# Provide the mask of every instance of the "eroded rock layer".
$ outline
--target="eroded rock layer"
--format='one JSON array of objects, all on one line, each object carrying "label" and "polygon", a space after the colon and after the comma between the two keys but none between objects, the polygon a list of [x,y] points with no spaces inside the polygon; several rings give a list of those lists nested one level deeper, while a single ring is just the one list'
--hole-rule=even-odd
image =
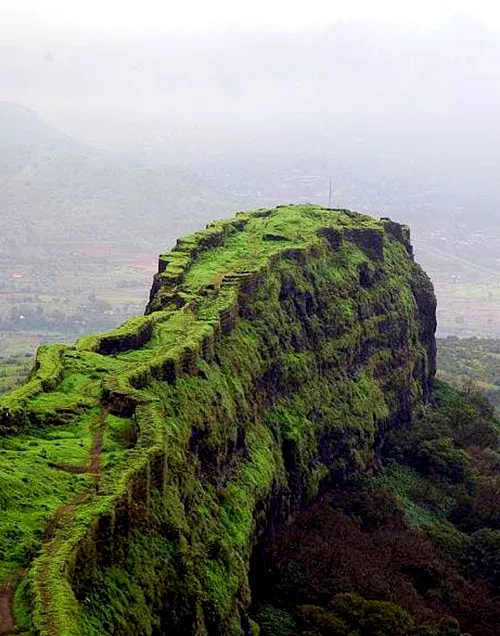
[{"label": "eroded rock layer", "polygon": [[255,628],[246,615],[249,604],[248,566],[252,547],[263,531],[285,519],[352,471],[372,469],[388,428],[409,425],[427,399],[435,371],[435,300],[431,283],[413,259],[408,229],[387,219],[377,220],[344,210],[330,210],[307,205],[244,213],[180,240],[171,252],[162,256],[145,316],[132,319],[112,333],[83,338],[73,346],[41,347],[29,383],[0,401],[0,501],[4,510],[0,524],[0,589],[10,589],[21,578],[10,611],[20,633],[48,635],[252,634]]}]

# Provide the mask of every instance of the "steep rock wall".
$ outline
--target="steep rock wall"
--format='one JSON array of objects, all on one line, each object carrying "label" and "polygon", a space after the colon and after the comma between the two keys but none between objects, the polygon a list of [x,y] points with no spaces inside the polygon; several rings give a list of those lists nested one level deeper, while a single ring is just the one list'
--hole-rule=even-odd
[{"label": "steep rock wall", "polygon": [[[21,632],[54,636],[80,634],[250,634],[253,630],[246,612],[249,604],[248,565],[253,544],[270,524],[283,522],[295,510],[354,470],[371,470],[388,427],[409,425],[428,397],[435,369],[435,300],[430,282],[413,260],[407,229],[386,219],[379,221],[344,210],[327,210],[312,206],[288,206],[239,215],[180,241],[171,253],[161,256],[146,316],[133,319],[112,333],[82,339],[75,346],[44,349],[28,384],[0,402],[0,433],[17,442],[7,459],[14,465],[25,444],[45,445],[34,466],[55,483],[49,505],[35,494],[30,509],[46,526],[38,539],[28,530],[14,539],[27,544],[25,551],[5,550],[4,579],[21,567],[27,567],[14,607]],[[74,454],[84,466],[59,462],[60,446],[47,446],[46,439],[70,431],[78,438],[92,437],[86,460]],[[8,529],[0,525],[4,540],[13,542]],[[74,477],[80,467],[79,481],[59,483]]]}]

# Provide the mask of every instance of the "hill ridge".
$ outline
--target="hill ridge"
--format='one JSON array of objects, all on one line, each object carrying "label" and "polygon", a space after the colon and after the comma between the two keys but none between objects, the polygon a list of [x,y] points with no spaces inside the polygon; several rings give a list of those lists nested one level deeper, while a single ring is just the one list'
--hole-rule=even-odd
[{"label": "hill ridge", "polygon": [[[1,453],[22,473],[21,454],[51,487],[34,495],[0,572],[0,581],[35,555],[21,586],[17,601],[35,634],[111,633],[114,622],[127,620],[126,634],[150,629],[155,621],[190,634],[244,629],[249,590],[246,564],[253,540],[273,516],[280,520],[324,485],[356,468],[367,469],[375,459],[381,431],[407,422],[428,397],[435,369],[435,301],[429,281],[413,261],[408,229],[386,219],[380,221],[344,210],[329,210],[310,205],[260,210],[209,224],[205,230],[180,240],[170,253],[161,255],[145,316],[133,318],[113,332],[83,338],[73,346],[41,347],[29,382],[0,401],[0,432],[8,441]],[[176,579],[182,588],[192,578],[183,598],[174,601],[168,616],[158,617],[159,605],[136,591],[150,609],[102,616],[95,582],[104,575],[109,593],[113,591],[112,573],[117,566],[128,579],[120,584],[132,594],[134,566],[125,556],[133,551],[141,563],[149,551],[158,574],[155,597],[162,599]],[[75,469],[88,464],[89,453],[96,452],[95,433],[99,431],[99,470],[88,474]],[[329,409],[313,417],[307,396],[319,391]],[[40,541],[32,527],[33,516],[52,528]],[[200,542],[199,530],[214,537],[206,545]],[[143,536],[151,536],[150,548],[139,547]],[[73,472],[60,470],[60,464],[76,466]],[[50,502],[46,509],[38,507],[47,495]]]}]

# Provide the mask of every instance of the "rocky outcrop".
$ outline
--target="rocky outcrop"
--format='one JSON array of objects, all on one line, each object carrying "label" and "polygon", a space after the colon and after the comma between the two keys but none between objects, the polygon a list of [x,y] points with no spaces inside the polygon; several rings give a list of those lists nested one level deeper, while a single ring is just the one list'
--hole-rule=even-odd
[{"label": "rocky outcrop", "polygon": [[[352,471],[371,471],[388,428],[409,425],[428,398],[435,369],[435,300],[429,280],[413,260],[407,229],[387,220],[311,206],[286,206],[238,215],[179,241],[171,253],[162,256],[145,317],[133,319],[111,334],[90,337],[57,350],[58,374],[53,383],[43,385],[43,364],[33,374],[27,386],[0,403],[1,433],[8,437],[27,430],[35,447],[58,433],[80,437],[84,447],[89,434],[100,453],[99,470],[81,475],[71,491],[56,459],[60,446],[37,456],[36,469],[52,480],[46,500],[35,494],[30,507],[50,529],[22,556],[4,542],[14,541],[6,528],[1,538],[6,576],[19,567],[28,567],[16,599],[20,632],[55,636],[83,634],[251,634],[247,611],[250,600],[248,565],[253,545],[270,525],[280,523]],[[23,453],[22,440],[12,452]]]}]

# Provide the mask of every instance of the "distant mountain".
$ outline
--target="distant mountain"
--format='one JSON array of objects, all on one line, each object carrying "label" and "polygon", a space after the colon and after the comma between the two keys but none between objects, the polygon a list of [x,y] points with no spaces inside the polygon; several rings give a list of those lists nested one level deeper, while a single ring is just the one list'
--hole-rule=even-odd
[{"label": "distant mountain", "polygon": [[68,150],[77,146],[77,142],[43,122],[35,112],[12,102],[0,101],[0,167],[9,167],[7,162],[15,158],[20,159],[28,153],[48,151],[57,148]]},{"label": "distant mountain", "polygon": [[55,247],[60,250],[80,241],[109,242],[159,249],[179,234],[199,226],[215,216],[222,216],[234,206],[202,181],[184,171],[155,159],[118,154],[87,146],[44,123],[37,114],[16,104],[0,101],[0,218],[2,226],[0,254],[6,258],[50,257]]}]

